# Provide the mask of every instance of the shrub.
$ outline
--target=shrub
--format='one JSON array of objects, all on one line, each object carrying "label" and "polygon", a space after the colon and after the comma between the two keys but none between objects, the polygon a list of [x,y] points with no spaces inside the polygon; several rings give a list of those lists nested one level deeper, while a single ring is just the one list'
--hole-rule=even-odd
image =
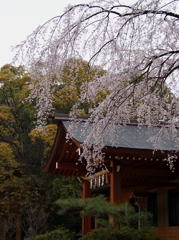
[{"label": "shrub", "polygon": [[84,236],[79,239],[80,240],[120,240],[160,240],[159,237],[157,237],[150,233],[145,233],[135,229],[134,228],[126,227],[119,229],[118,227],[114,226],[109,226],[111,227],[104,228],[102,227],[92,232],[91,232]]},{"label": "shrub", "polygon": [[71,232],[67,229],[63,227],[61,227],[57,229],[47,233],[38,235],[30,239],[33,240],[72,240],[76,239],[74,237],[74,233]]},{"label": "shrub", "polygon": [[140,219],[141,224],[140,225],[140,230],[144,231],[151,232],[155,230],[153,226],[153,217],[151,213],[149,212],[143,211],[139,213],[137,212],[136,211],[134,207],[127,203],[117,205],[113,203],[109,202],[106,201],[106,197],[104,195],[100,195],[94,198],[86,198],[85,202],[80,199],[72,199],[74,198],[66,199],[60,199],[56,201],[56,204],[60,206],[58,213],[63,215],[70,211],[75,210],[80,210],[80,214],[82,218],[83,217],[89,216],[94,217],[95,220],[100,226],[107,227],[110,225],[109,220],[109,218],[113,218],[115,220],[116,224],[122,226],[120,227],[125,227],[127,226],[133,228],[138,228],[138,223]]}]

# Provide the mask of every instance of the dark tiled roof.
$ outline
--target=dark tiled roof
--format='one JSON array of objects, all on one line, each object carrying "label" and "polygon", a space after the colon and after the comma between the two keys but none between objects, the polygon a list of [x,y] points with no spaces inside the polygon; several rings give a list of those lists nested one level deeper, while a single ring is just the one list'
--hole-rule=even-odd
[{"label": "dark tiled roof", "polygon": [[[115,142],[111,140],[111,137],[112,133],[110,133],[110,127],[109,130],[108,135],[104,137],[105,141],[105,146],[112,146],[124,148],[143,149],[151,149],[151,150],[155,148],[154,143],[151,138],[158,134],[161,129],[160,127],[153,127],[149,128],[144,126],[139,128],[136,124],[131,124],[129,125],[121,125],[116,129],[115,134],[116,134],[115,138]],[[177,143],[174,140],[174,138],[170,132],[170,129],[166,129],[165,135],[161,134],[160,148],[157,149],[162,150],[171,150],[178,151],[179,149],[179,144],[177,147]],[[73,133],[73,138],[75,138],[78,142],[82,142],[81,143],[85,141],[89,133],[90,129],[90,123],[88,127],[87,128],[84,122],[80,122],[76,124],[75,129]],[[64,121],[62,120],[67,132],[69,127],[70,123],[69,121]]]}]

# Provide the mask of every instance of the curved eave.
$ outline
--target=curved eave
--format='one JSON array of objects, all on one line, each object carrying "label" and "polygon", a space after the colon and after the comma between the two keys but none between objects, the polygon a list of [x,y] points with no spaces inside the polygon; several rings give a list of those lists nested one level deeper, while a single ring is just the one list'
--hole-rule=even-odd
[{"label": "curved eave", "polygon": [[80,176],[84,174],[85,170],[85,166],[79,163],[78,159],[79,159],[78,151],[77,150],[79,147],[81,143],[79,142],[75,139],[71,139],[67,141],[66,136],[66,130],[62,122],[59,122],[59,123],[53,147],[49,157],[44,168],[44,171],[47,172],[51,173],[53,175],[77,176]]},{"label": "curved eave", "polygon": [[[175,172],[173,173],[169,168],[165,159],[171,151],[153,151],[153,149],[118,147],[107,146],[102,150],[105,154],[104,160],[107,167],[110,172],[110,162],[114,161],[121,167],[121,171],[123,182],[122,184],[125,189],[132,189],[133,186],[147,186],[150,191],[154,191],[154,187],[173,187],[178,186],[179,168],[179,159],[177,158],[174,163],[175,167]],[[78,149],[82,143],[74,137],[67,142],[66,135],[67,130],[62,122],[70,120],[69,116],[65,115],[61,115],[57,115],[53,116],[53,123],[58,123],[58,128],[53,147],[49,158],[45,166],[44,171],[49,172],[54,175],[77,176],[75,177],[85,176],[86,172],[85,166],[78,161],[79,158]],[[178,158],[179,154],[174,151]]]}]

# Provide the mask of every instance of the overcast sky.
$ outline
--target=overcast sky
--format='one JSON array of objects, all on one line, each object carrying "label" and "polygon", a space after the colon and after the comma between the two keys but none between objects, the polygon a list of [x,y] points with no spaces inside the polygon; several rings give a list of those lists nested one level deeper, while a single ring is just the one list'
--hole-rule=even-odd
[{"label": "overcast sky", "polygon": [[13,57],[13,53],[11,50],[11,46],[15,46],[25,40],[28,35],[40,25],[50,18],[54,16],[62,14],[64,8],[69,4],[86,3],[90,0],[0,0],[0,67],[7,63],[11,62]]},{"label": "overcast sky", "polygon": [[[0,67],[7,63],[11,63],[14,54],[11,50],[11,46],[15,46],[25,40],[28,35],[40,25],[50,18],[61,14],[66,6],[69,4],[87,3],[90,0],[0,0]],[[127,0],[128,2],[133,0]]]}]

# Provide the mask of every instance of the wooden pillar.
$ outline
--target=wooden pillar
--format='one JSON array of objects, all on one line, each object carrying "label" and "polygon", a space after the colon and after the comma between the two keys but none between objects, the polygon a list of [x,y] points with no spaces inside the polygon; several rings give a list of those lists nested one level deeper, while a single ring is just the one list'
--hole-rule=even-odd
[{"label": "wooden pillar", "polygon": [[[91,217],[87,216],[89,217],[83,217],[82,220],[82,236],[86,235],[89,232],[91,232]],[[91,198],[91,192],[90,185],[89,181],[85,180],[84,179],[83,185],[83,189],[82,198],[84,202],[86,198]]]},{"label": "wooden pillar", "polygon": [[120,165],[115,162],[116,161],[111,161],[110,166],[111,166],[110,179],[110,202],[115,202],[113,203],[120,204],[121,202],[121,178]]},{"label": "wooden pillar", "polygon": [[22,220],[20,215],[18,215],[16,221],[17,221],[17,225],[16,236],[16,240],[21,240],[21,228]]},{"label": "wooden pillar", "polygon": [[168,207],[168,191],[166,190],[160,190],[158,193],[158,226],[161,227],[168,227],[169,225]]},{"label": "wooden pillar", "polygon": [[[110,175],[110,202],[114,202],[116,204],[120,204],[121,202],[121,181],[120,164],[119,166],[116,162],[112,161],[110,163],[111,170]],[[112,218],[109,219],[109,220],[111,224],[112,224],[116,221]]]}]

